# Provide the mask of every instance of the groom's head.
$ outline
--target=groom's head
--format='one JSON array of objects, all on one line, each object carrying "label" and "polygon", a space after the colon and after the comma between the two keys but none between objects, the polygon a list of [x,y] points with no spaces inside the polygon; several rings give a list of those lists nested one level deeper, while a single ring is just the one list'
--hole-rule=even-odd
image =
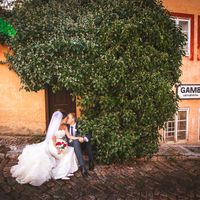
[{"label": "groom's head", "polygon": [[75,113],[69,113],[67,117],[67,124],[72,125],[76,123],[76,117]]}]

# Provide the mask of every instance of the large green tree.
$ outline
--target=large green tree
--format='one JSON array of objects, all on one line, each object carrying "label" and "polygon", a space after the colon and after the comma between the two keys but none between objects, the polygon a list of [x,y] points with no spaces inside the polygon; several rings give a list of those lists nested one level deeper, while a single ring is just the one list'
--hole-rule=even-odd
[{"label": "large green tree", "polygon": [[12,21],[17,31],[17,36],[13,39],[11,45],[15,54],[9,57],[10,67],[20,76],[23,88],[29,91],[37,91],[43,89],[47,84],[58,90],[63,87],[72,91],[72,95],[80,97],[79,102],[82,108],[81,127],[84,131],[92,131],[97,150],[97,160],[106,163],[126,161],[132,158],[144,156],[150,157],[158,149],[159,137],[159,129],[163,127],[164,122],[173,115],[177,107],[177,98],[172,88],[179,80],[181,73],[180,67],[183,53],[184,37],[160,2],[155,0],[106,0],[96,1],[50,0],[29,0],[14,9]]}]

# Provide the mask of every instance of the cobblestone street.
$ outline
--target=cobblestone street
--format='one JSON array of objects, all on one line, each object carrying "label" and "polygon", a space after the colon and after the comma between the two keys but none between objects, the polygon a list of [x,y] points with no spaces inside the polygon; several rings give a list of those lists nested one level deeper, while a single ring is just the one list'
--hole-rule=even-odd
[{"label": "cobblestone street", "polygon": [[[200,160],[198,157],[178,156],[173,156],[171,151],[171,156],[168,156],[155,155],[151,161],[139,160],[137,162],[130,165],[113,165],[107,166],[98,164],[88,178],[83,178],[79,171],[69,180],[52,180],[39,187],[34,187],[30,185],[20,185],[10,176],[10,167],[17,163],[17,156],[20,151],[20,144],[22,149],[24,143],[31,143],[37,141],[37,139],[29,138],[14,138],[10,137],[6,138],[0,139],[0,162],[0,200],[8,200],[12,199],[25,200],[36,200],[40,199],[45,200],[56,199],[60,200],[69,199],[92,200],[99,199],[117,200],[124,199],[144,199],[149,200],[153,199],[170,200],[200,199]],[[12,147],[16,143],[16,148]],[[8,149],[8,145],[12,150]],[[165,153],[167,148],[165,145]]]}]

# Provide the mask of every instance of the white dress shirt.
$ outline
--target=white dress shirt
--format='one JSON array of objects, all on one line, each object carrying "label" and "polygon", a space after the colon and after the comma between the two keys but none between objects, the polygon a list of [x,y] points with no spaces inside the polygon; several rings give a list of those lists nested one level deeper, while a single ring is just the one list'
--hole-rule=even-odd
[{"label": "white dress shirt", "polygon": [[[76,134],[76,122],[74,125],[70,125],[70,127],[69,131],[70,135],[75,136]],[[73,127],[73,135],[71,132],[71,127]]]}]

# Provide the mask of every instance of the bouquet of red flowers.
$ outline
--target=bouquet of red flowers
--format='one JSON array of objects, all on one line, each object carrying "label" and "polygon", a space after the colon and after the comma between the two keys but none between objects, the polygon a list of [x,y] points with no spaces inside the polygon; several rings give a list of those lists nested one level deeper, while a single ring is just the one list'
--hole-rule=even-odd
[{"label": "bouquet of red flowers", "polygon": [[67,142],[61,139],[58,139],[56,142],[56,147],[60,150],[62,151],[67,149],[68,145]]}]

